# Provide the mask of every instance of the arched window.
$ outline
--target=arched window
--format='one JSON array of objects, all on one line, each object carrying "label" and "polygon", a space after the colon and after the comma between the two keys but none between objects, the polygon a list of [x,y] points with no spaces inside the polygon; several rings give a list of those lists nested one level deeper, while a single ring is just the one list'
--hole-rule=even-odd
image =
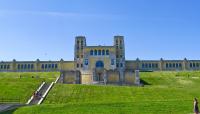
[{"label": "arched window", "polygon": [[106,55],[109,55],[109,50],[106,50]]},{"label": "arched window", "polygon": [[168,63],[166,63],[166,68],[168,68]]},{"label": "arched window", "polygon": [[123,67],[123,63],[122,64],[121,62],[120,67]]},{"label": "arched window", "polygon": [[32,65],[31,63],[31,69],[35,68],[34,67],[33,63]]},{"label": "arched window", "polygon": [[116,67],[119,67],[119,63],[116,63]]},{"label": "arched window", "polygon": [[143,64],[142,62],[142,68],[146,67],[145,66],[144,62]]},{"label": "arched window", "polygon": [[88,59],[85,59],[85,65],[88,65]]},{"label": "arched window", "polygon": [[98,50],[98,55],[101,55],[101,50]]},{"label": "arched window", "polygon": [[7,69],[10,69],[10,65],[7,65]]},{"label": "arched window", "polygon": [[4,65],[4,69],[6,69],[7,65]]},{"label": "arched window", "polygon": [[113,59],[111,59],[111,65],[114,65],[115,64],[115,60]]},{"label": "arched window", "polygon": [[90,50],[90,55],[93,55],[93,50]]},{"label": "arched window", "polygon": [[105,50],[102,50],[102,55],[105,55]]},{"label": "arched window", "polygon": [[54,70],[54,64],[53,64],[51,66]]},{"label": "arched window", "polygon": [[173,67],[174,69],[176,65],[174,64],[176,63],[173,63]]},{"label": "arched window", "polygon": [[197,64],[193,63],[193,67],[196,67],[196,65]]},{"label": "arched window", "polygon": [[48,67],[47,63],[46,65],[45,63],[45,69],[49,68]]},{"label": "arched window", "polygon": [[30,69],[30,64],[28,64],[28,69]]},{"label": "arched window", "polygon": [[24,67],[25,70],[27,68],[27,64],[25,64]]},{"label": "arched window", "polygon": [[94,53],[94,55],[97,55],[97,50],[95,50]]},{"label": "arched window", "polygon": [[172,68],[172,64],[170,63],[169,62],[169,67]]},{"label": "arched window", "polygon": [[192,68],[192,63],[190,63],[190,68]]},{"label": "arched window", "polygon": [[182,66],[182,64],[180,62],[179,65],[180,69]]},{"label": "arched window", "polygon": [[44,64],[42,64],[42,69],[44,69]]},{"label": "arched window", "polygon": [[196,63],[196,67],[199,67],[199,63]]},{"label": "arched window", "polygon": [[51,68],[51,64],[48,64],[48,68],[50,69]]},{"label": "arched window", "polygon": [[20,69],[20,64],[18,64],[18,69]]},{"label": "arched window", "polygon": [[153,62],[152,64],[152,68],[155,68],[155,64]]},{"label": "arched window", "polygon": [[149,67],[150,69],[152,65],[150,64],[152,63],[149,63]]},{"label": "arched window", "polygon": [[145,68],[148,68],[148,64],[146,62],[145,64]]},{"label": "arched window", "polygon": [[22,63],[21,65],[21,69],[23,69],[24,68]]},{"label": "arched window", "polygon": [[104,63],[101,61],[97,61],[96,64],[96,68],[103,68],[104,67]]},{"label": "arched window", "polygon": [[116,40],[116,44],[118,44],[118,40]]},{"label": "arched window", "polygon": [[177,64],[179,63],[176,63],[176,67],[177,69],[179,65]]},{"label": "arched window", "polygon": [[59,68],[58,67],[57,63],[56,65],[55,63],[55,69]]},{"label": "arched window", "polygon": [[158,64],[155,64],[155,67],[158,68]]}]

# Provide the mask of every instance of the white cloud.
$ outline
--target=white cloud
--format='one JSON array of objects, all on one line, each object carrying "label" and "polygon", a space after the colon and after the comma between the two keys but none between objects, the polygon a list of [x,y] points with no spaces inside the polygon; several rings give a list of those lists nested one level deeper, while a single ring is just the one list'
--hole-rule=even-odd
[{"label": "white cloud", "polygon": [[67,12],[60,12],[44,11],[33,11],[17,10],[0,10],[0,16],[8,16],[23,15],[28,15],[43,16],[61,17],[76,18],[85,18],[92,19],[96,18],[94,19],[100,19],[111,20],[122,19],[120,18],[124,16],[119,15],[107,14],[93,14],[83,13]]}]

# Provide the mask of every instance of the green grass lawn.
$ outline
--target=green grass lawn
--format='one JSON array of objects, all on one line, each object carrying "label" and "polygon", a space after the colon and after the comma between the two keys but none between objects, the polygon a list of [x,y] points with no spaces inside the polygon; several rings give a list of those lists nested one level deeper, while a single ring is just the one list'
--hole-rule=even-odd
[{"label": "green grass lawn", "polygon": [[[10,102],[18,102],[23,103],[27,102],[30,97],[35,90],[39,87],[43,80],[44,81],[49,82],[54,81],[59,74],[58,72],[41,72],[37,73],[29,72],[18,73],[14,72],[0,72],[0,103],[3,102],[9,103]],[[21,75],[21,79],[20,77]]]},{"label": "green grass lawn", "polygon": [[194,72],[144,72],[140,73],[142,81],[146,84],[144,87],[126,86],[106,86],[84,85],[72,85],[56,84],[50,92],[45,101],[42,105],[38,106],[24,107],[17,109],[14,114],[62,114],[74,113],[78,114],[87,113],[94,113],[101,114],[99,113],[110,114],[185,114],[192,113],[193,107],[193,98],[196,97],[200,99],[200,74],[199,70]]}]

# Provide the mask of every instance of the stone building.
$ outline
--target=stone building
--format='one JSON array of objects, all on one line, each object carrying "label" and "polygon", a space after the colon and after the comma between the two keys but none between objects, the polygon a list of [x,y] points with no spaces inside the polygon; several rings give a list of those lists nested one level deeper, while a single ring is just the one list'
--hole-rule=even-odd
[{"label": "stone building", "polygon": [[125,60],[125,45],[123,36],[114,36],[114,42],[112,46],[87,46],[86,38],[83,36],[78,36],[75,38],[74,55],[74,61],[65,61],[62,59],[59,61],[41,61],[38,59],[35,61],[16,61],[15,59],[12,61],[0,61],[0,72],[46,72],[61,71],[61,82],[66,83],[77,83],[86,84],[101,83],[105,84],[109,83],[118,84],[139,84],[139,73],[135,70],[146,71],[172,71],[195,70],[200,70],[200,60],[187,60],[186,58],[183,60],[165,60],[161,58],[160,60],[141,60],[138,58],[135,60]]}]

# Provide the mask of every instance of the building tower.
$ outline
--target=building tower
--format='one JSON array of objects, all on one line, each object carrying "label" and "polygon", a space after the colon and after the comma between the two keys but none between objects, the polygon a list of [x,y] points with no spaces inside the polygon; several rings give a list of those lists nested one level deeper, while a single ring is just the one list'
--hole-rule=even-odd
[{"label": "building tower", "polygon": [[79,70],[83,68],[83,62],[84,54],[84,50],[83,52],[85,45],[86,47],[86,40],[85,36],[77,36],[75,39],[74,55],[74,59],[75,65],[74,65],[76,70]]},{"label": "building tower", "polygon": [[116,52],[116,67],[120,73],[120,81],[123,82],[124,82],[124,78],[125,64],[125,52],[124,37],[122,36],[114,36],[114,44]]}]

